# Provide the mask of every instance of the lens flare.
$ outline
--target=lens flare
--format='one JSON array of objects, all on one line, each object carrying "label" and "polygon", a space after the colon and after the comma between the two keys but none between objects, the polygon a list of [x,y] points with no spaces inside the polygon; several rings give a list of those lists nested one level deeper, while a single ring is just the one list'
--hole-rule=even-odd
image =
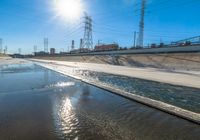
[{"label": "lens flare", "polygon": [[79,19],[84,11],[84,9],[83,2],[80,0],[55,0],[55,8],[57,15],[58,16],[66,19],[69,20]]}]

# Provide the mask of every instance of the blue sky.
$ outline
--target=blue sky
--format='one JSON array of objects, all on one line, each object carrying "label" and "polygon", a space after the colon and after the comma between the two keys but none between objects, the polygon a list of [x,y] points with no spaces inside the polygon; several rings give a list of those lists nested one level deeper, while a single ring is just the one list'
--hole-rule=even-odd
[{"label": "blue sky", "polygon": [[[34,44],[38,46],[38,50],[43,50],[43,37],[49,37],[49,47],[54,47],[58,51],[63,50],[67,51],[72,39],[75,39],[75,44],[78,48],[80,39],[83,35],[83,18],[78,21],[73,23],[67,22],[59,18],[55,18],[55,11],[52,10],[52,0],[0,0],[0,38],[2,38],[4,43],[3,46],[7,45],[9,53],[13,53],[18,52],[18,48],[22,48],[22,53],[32,53]],[[161,41],[166,42],[175,41],[177,40],[200,35],[200,0],[147,0],[147,6],[145,20],[145,44],[158,43]],[[100,39],[102,43],[111,43],[115,42],[124,47],[129,47],[133,45],[133,41],[134,31],[138,31],[140,4],[141,0],[83,0],[87,13],[93,17],[93,32],[94,44],[96,44]]]}]

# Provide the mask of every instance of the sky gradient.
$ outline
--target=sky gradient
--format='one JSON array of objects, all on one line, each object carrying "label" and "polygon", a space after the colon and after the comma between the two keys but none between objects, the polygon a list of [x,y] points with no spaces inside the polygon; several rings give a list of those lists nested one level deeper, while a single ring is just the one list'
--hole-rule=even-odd
[{"label": "sky gradient", "polygon": [[[57,52],[64,50],[67,51],[73,38],[75,41],[75,46],[79,48],[79,41],[83,36],[83,17],[78,21],[71,23],[55,16],[56,14],[52,7],[52,0],[0,0],[0,36],[3,40],[3,46],[8,45],[8,53],[17,53],[19,48],[21,48],[23,54],[33,53],[33,46],[37,44],[38,51],[43,51],[43,37],[49,37],[49,48],[56,48]],[[144,41],[146,45],[153,43],[166,42],[166,43],[186,38],[200,35],[200,0],[158,0],[147,0],[147,6],[145,18],[145,34]],[[141,0],[82,0],[85,6],[86,11],[93,19],[93,30],[94,46],[100,40],[101,43],[111,43],[115,42],[124,47],[129,47],[133,46],[133,41],[134,31],[139,31],[140,4]]]}]

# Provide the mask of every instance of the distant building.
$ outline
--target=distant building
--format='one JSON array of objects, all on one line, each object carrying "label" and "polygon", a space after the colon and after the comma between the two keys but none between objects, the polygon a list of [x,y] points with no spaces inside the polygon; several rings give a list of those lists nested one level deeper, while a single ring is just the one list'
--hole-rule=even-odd
[{"label": "distant building", "polygon": [[105,51],[118,50],[119,49],[119,45],[117,44],[102,44],[104,45],[99,45],[95,46],[95,51]]},{"label": "distant building", "polygon": [[55,50],[56,52],[55,48],[51,48],[50,51],[50,55],[55,55]]},{"label": "distant building", "polygon": [[49,54],[43,51],[39,51],[41,52],[35,52],[35,56],[45,56]]},{"label": "distant building", "polygon": [[13,58],[24,58],[24,56],[20,54],[14,54],[10,56]]},{"label": "distant building", "polygon": [[79,49],[75,49],[69,52],[72,54],[85,53],[91,52],[90,51],[90,49],[86,48],[83,48]]},{"label": "distant building", "polygon": [[85,53],[92,51],[91,50],[87,48],[82,48],[78,50],[80,51],[78,52]]}]

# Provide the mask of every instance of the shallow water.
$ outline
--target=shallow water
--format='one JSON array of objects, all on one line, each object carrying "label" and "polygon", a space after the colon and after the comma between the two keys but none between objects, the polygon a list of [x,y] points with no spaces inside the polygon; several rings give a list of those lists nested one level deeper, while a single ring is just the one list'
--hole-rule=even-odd
[{"label": "shallow water", "polygon": [[164,102],[178,107],[198,113],[200,113],[200,89],[180,86],[178,86],[167,84],[156,82],[145,80],[134,78],[122,76],[113,75],[104,73],[95,72],[78,70],[77,69],[76,73],[80,73],[85,77],[90,77],[90,79],[95,79],[96,81],[104,83],[116,88],[135,94],[146,97]]},{"label": "shallow water", "polygon": [[62,139],[87,140],[158,140],[197,140],[200,136],[200,126],[179,118],[170,115],[160,111],[132,101],[103,90],[75,80],[57,73],[32,64],[21,65],[13,65],[5,66],[0,68],[0,140],[33,140],[37,139],[52,140]]}]

